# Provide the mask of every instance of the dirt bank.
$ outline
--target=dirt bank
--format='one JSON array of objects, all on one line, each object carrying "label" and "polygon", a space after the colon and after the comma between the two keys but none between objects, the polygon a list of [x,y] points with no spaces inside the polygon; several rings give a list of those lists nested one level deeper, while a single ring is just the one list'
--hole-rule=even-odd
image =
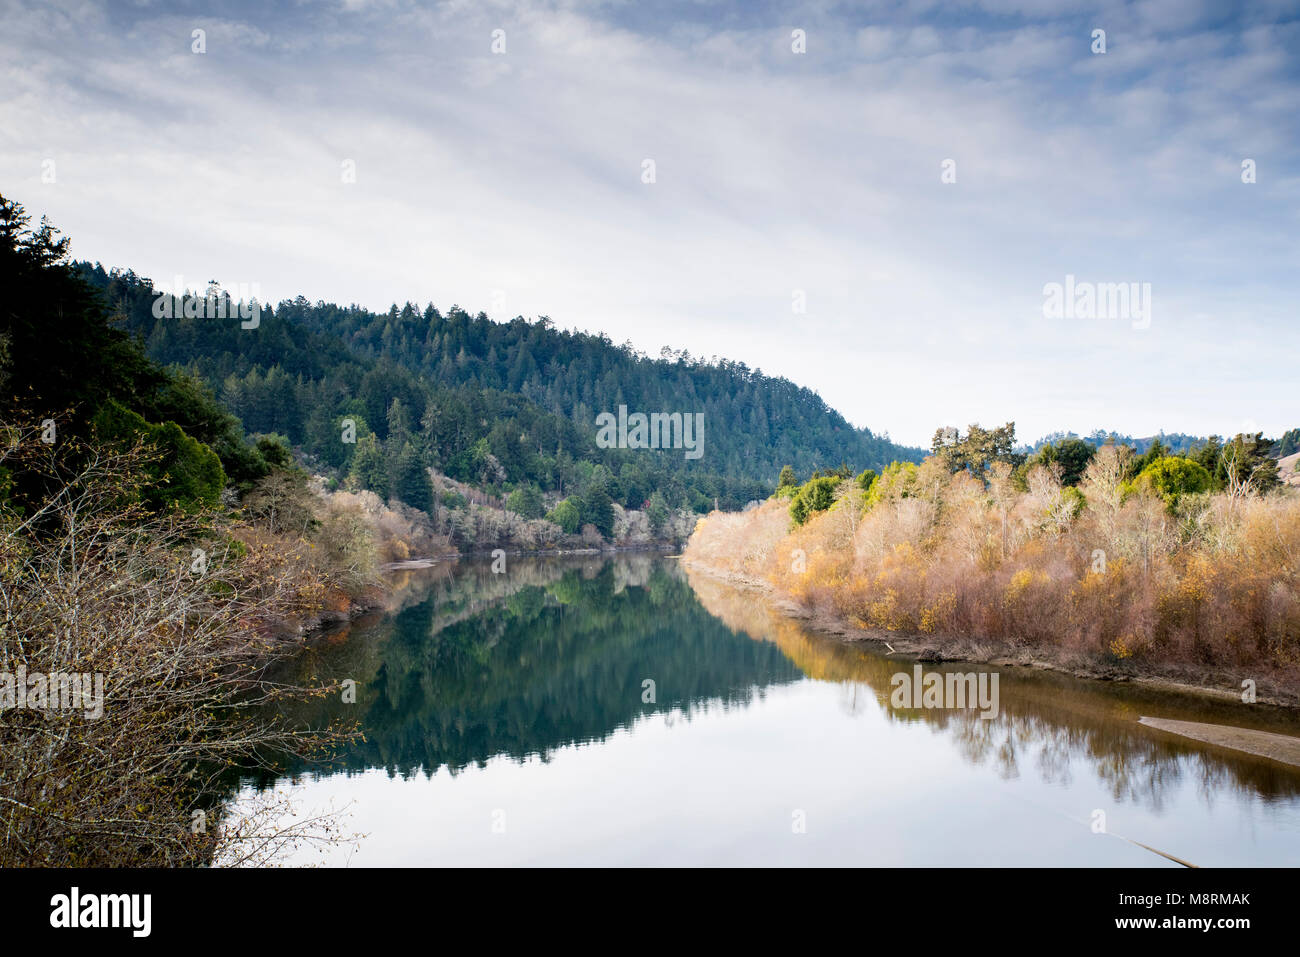
[{"label": "dirt bank", "polygon": [[762,594],[775,609],[817,631],[851,641],[875,641],[886,656],[921,662],[961,661],[984,664],[1051,670],[1084,679],[1134,682],[1171,691],[1195,694],[1220,700],[1240,700],[1242,681],[1248,678],[1257,681],[1256,698],[1258,703],[1300,710],[1300,695],[1269,685],[1257,675],[1237,674],[1222,670],[1211,673],[1192,667],[1137,665],[1133,663],[1107,664],[1062,650],[1038,648],[1030,649],[1013,648],[988,640],[973,640],[955,636],[936,636],[871,629],[824,610],[813,609],[793,601],[764,580],[680,558],[683,565],[717,579]]}]

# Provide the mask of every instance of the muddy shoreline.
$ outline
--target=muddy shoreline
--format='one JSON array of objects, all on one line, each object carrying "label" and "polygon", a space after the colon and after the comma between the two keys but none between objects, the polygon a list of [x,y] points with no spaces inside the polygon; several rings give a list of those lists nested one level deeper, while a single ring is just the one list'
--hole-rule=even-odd
[{"label": "muddy shoreline", "polygon": [[1255,675],[1239,675],[1225,671],[1210,674],[1190,668],[1143,665],[1142,669],[1104,664],[1073,654],[1052,654],[1050,649],[1015,649],[994,641],[898,632],[862,627],[828,611],[806,607],[784,595],[767,581],[681,558],[680,564],[729,584],[762,594],[771,606],[788,617],[799,620],[812,630],[852,642],[866,641],[879,643],[886,657],[919,662],[962,662],[1053,671],[1088,680],[1126,682],[1150,686],[1158,689],[1226,701],[1241,701],[1241,681],[1249,677],[1257,680],[1256,703],[1300,712],[1300,695],[1267,683]]}]

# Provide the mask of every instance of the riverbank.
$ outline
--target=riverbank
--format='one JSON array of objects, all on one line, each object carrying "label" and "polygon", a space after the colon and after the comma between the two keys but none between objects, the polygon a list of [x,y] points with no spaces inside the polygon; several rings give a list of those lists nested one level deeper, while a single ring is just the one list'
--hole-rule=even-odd
[{"label": "riverbank", "polygon": [[615,509],[617,537],[610,542],[589,526],[577,535],[564,535],[556,525],[543,537],[516,534],[531,523],[502,509],[473,506],[480,520],[467,540],[454,541],[453,531],[467,529],[449,521],[456,510],[440,507],[432,515],[393,499],[386,502],[371,491],[329,490],[326,476],[316,475],[309,480],[273,488],[281,494],[274,500],[281,514],[294,503],[306,533],[296,535],[278,527],[266,508],[256,511],[259,523],[239,526],[238,534],[248,553],[258,555],[264,579],[281,584],[285,599],[274,616],[262,621],[261,632],[284,641],[309,641],[316,634],[400,602],[406,584],[400,573],[417,572],[464,557],[557,557],[625,552],[677,550],[690,529],[682,523],[668,538],[653,535],[639,513]]},{"label": "riverbank", "polygon": [[275,637],[284,641],[299,641],[304,643],[310,641],[321,632],[354,620],[372,612],[384,609],[392,592],[385,590],[347,598],[345,607],[323,607],[306,614],[279,619],[268,626],[268,631]]},{"label": "riverbank", "polygon": [[1241,751],[1295,767],[1300,767],[1300,738],[1252,729],[1144,716],[1139,719],[1139,723],[1167,733],[1236,751]]},{"label": "riverbank", "polygon": [[713,512],[698,524],[685,550],[685,561],[762,585],[793,614],[816,622],[822,629],[854,638],[872,637],[921,660],[964,660],[1050,669],[1092,679],[1150,682],[1240,700],[1300,707],[1300,520],[1300,497],[1288,491],[1234,500],[1220,493],[1180,504],[1177,512],[1157,497],[1084,483],[1085,494],[1037,480],[1030,494],[1007,487],[996,494],[977,481],[928,460],[909,479],[867,495],[851,482],[842,482],[820,512],[796,516],[788,501],[774,498],[742,513]]},{"label": "riverbank", "polygon": [[[798,601],[762,578],[717,567],[681,555],[679,562],[682,566],[757,595],[777,611],[815,631],[850,642],[871,642],[879,646],[886,657],[923,663],[959,662],[1052,671],[1083,679],[1134,683],[1172,692],[1190,694],[1222,701],[1241,701],[1241,681],[1249,678],[1229,672],[1206,674],[1204,670],[1145,663],[1110,664],[1059,648],[1017,649],[995,641],[966,639],[960,636],[940,636],[865,627],[845,615],[824,607],[818,609]],[[1300,711],[1300,696],[1285,687],[1251,677],[1256,683],[1256,703]]]},{"label": "riverbank", "polygon": [[[769,582],[688,560],[680,562],[698,596],[711,613],[754,637],[777,641],[810,674],[834,680],[844,680],[833,668],[828,675],[818,656],[799,652],[804,646],[779,637],[786,632],[779,627],[774,635],[753,620],[760,606],[775,620],[834,641],[846,650],[864,642],[876,645],[871,656],[888,668],[888,662],[965,663],[1034,672],[1059,675],[1088,682],[1112,682],[1158,695],[1127,714],[1127,719],[1161,734],[1232,752],[1250,755],[1293,768],[1300,768],[1300,737],[1295,734],[1296,703],[1285,694],[1261,693],[1253,705],[1242,704],[1240,693],[1207,681],[1186,680],[1180,673],[1118,673],[1090,662],[1055,657],[1011,654],[985,643],[949,643],[937,648],[933,637],[864,628],[824,610],[819,612],[781,595]],[[1180,710],[1189,717],[1188,702],[1201,701],[1206,709],[1220,709],[1214,721],[1174,719],[1167,715],[1168,703],[1181,702]],[[736,594],[750,609],[737,620],[735,599],[723,601],[719,595]]]}]

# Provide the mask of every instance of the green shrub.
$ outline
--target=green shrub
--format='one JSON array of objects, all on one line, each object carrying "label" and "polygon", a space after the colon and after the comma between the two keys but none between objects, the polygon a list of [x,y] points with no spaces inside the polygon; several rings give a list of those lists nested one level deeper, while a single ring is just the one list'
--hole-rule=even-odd
[{"label": "green shrub", "polygon": [[581,513],[578,507],[571,498],[566,498],[557,504],[546,517],[550,521],[559,526],[567,534],[576,534],[581,526]]},{"label": "green shrub", "polygon": [[530,483],[522,485],[511,492],[506,501],[506,508],[527,519],[535,519],[542,518],[545,513],[545,508],[541,493],[536,486]]},{"label": "green shrub", "polygon": [[894,461],[883,469],[881,473],[870,485],[866,499],[866,507],[870,508],[882,500],[891,501],[911,497],[916,488],[917,480],[917,467],[915,463]]},{"label": "green shrub", "polygon": [[1133,484],[1137,489],[1156,493],[1173,506],[1182,495],[1201,493],[1210,490],[1213,481],[1209,472],[1201,465],[1189,459],[1179,456],[1165,456],[1150,463],[1139,474]]},{"label": "green shrub", "polygon": [[801,487],[791,501],[789,508],[791,517],[795,525],[803,525],[813,513],[828,509],[835,502],[835,492],[842,480],[836,476],[827,476],[813,479]]},{"label": "green shrub", "polygon": [[151,423],[111,398],[97,412],[92,423],[96,436],[104,441],[128,444],[140,438],[160,456],[145,469],[149,482],[141,494],[144,501],[157,509],[173,505],[189,510],[218,505],[226,478],[219,458],[211,449],[189,436],[175,422]]},{"label": "green shrub", "polygon": [[1086,506],[1086,499],[1084,495],[1077,487],[1071,486],[1061,488],[1061,500],[1067,504],[1067,516],[1070,521],[1076,520]]}]

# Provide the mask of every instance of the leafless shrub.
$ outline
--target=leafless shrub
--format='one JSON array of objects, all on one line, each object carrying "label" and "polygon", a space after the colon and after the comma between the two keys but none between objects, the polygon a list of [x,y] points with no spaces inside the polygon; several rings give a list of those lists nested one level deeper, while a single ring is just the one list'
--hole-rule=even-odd
[{"label": "leafless shrub", "polygon": [[[287,687],[266,680],[266,665],[293,647],[272,638],[273,625],[304,602],[300,580],[266,574],[256,555],[212,511],[152,513],[138,504],[147,450],[33,444],[31,431],[6,428],[0,466],[42,473],[51,490],[45,501],[23,512],[0,504],[0,674],[70,674],[103,676],[102,716],[42,706],[0,709],[0,866],[136,866],[205,864],[220,856],[227,837],[220,826],[223,781],[234,765],[310,753],[335,741],[338,732],[303,733],[279,724],[276,705],[287,698],[328,693],[326,688]],[[275,832],[263,832],[265,848],[276,845]]]}]

